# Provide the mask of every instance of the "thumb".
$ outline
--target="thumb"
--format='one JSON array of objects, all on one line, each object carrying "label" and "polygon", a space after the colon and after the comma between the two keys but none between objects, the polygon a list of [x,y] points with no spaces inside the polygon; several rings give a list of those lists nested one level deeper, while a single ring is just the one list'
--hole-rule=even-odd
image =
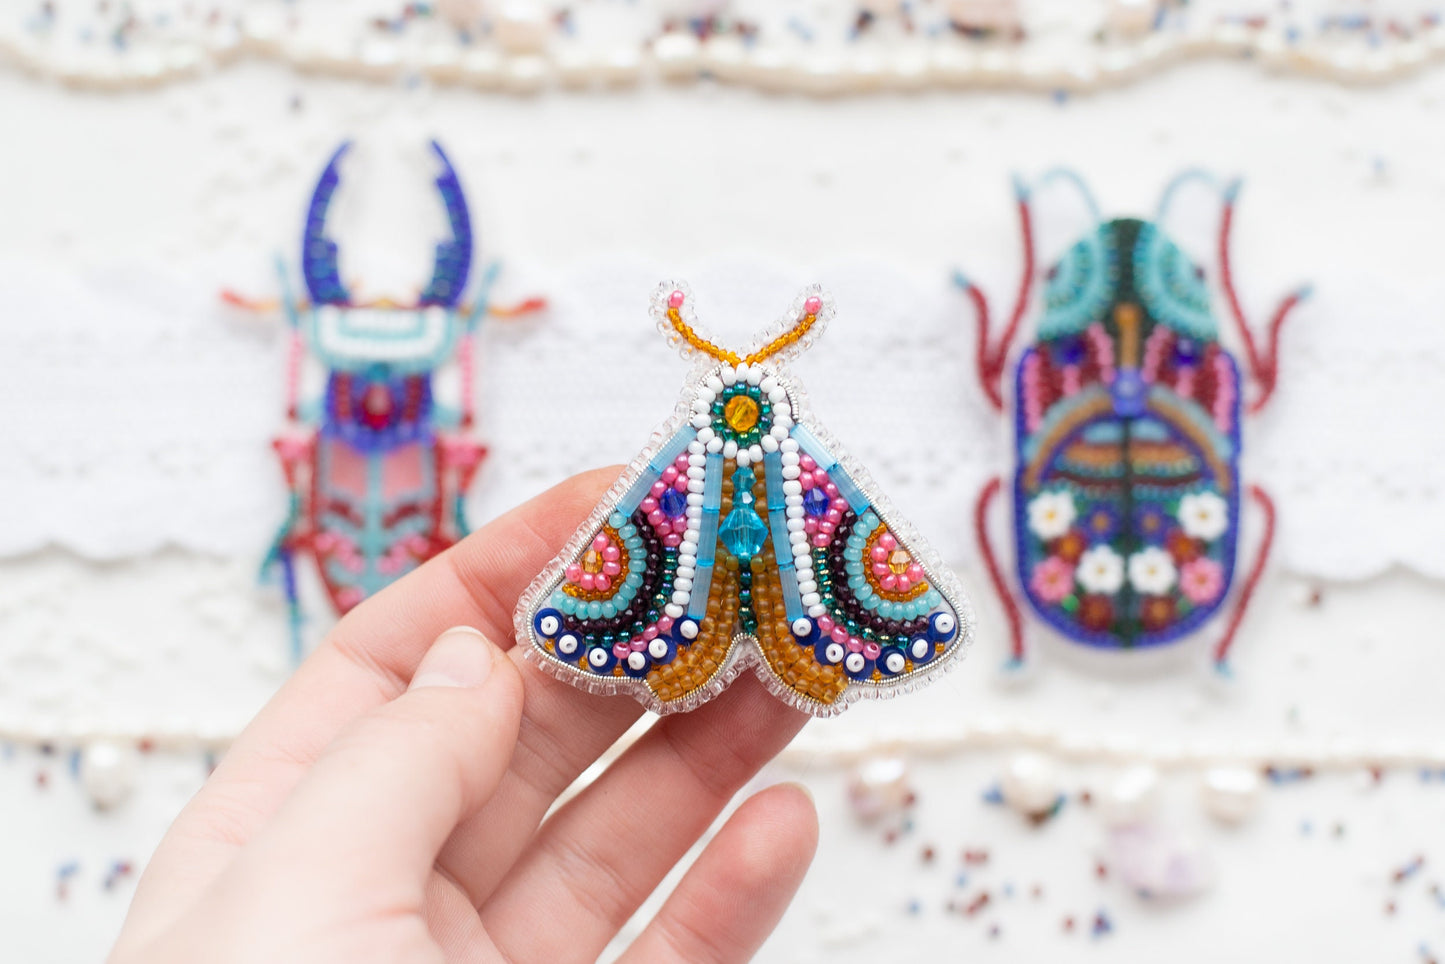
[{"label": "thumb", "polygon": [[367,887],[380,880],[423,885],[438,852],[457,824],[478,810],[493,793],[508,767],[519,729],[523,694],[520,673],[503,653],[475,629],[460,627],[443,632],[424,656],[405,694],[363,717],[342,732],[324,752],[245,855],[266,865],[272,857],[293,868],[301,886],[328,889],[327,882],[346,881]]}]

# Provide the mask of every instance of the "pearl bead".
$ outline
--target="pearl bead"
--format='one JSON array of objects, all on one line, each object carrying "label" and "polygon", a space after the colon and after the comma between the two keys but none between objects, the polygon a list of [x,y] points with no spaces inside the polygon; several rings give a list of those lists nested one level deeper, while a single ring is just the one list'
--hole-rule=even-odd
[{"label": "pearl bead", "polygon": [[1144,823],[1157,810],[1159,799],[1160,778],[1156,768],[1146,765],[1139,765],[1128,768],[1108,786],[1100,798],[1100,810],[1105,821],[1113,825],[1130,825]]},{"label": "pearl bead", "polygon": [[901,757],[888,756],[870,759],[861,764],[851,775],[848,782],[848,796],[855,814],[860,820],[871,822],[902,811],[913,803],[914,794],[910,784],[906,763]]},{"label": "pearl bead", "polygon": [[1242,767],[1228,767],[1222,766],[1209,769],[1205,772],[1201,781],[1201,794],[1205,810],[1213,818],[1225,824],[1239,824],[1252,815],[1258,804],[1262,788],[1262,780],[1258,770]]},{"label": "pearl bead", "polygon": [[1038,753],[1029,752],[1016,755],[1009,761],[1000,781],[1000,788],[1006,803],[1015,810],[1027,816],[1035,816],[1045,814],[1054,807],[1061,795],[1061,777],[1057,766],[1051,758]]},{"label": "pearl bead", "polygon": [[79,766],[79,776],[83,787],[94,805],[100,809],[108,809],[123,803],[132,793],[137,779],[140,761],[138,750],[133,745],[101,740],[89,744],[83,748]]}]

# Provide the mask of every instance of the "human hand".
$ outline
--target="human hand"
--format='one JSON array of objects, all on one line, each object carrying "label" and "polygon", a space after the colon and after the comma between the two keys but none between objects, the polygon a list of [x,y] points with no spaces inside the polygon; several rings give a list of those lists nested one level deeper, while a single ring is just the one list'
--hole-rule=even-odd
[{"label": "human hand", "polygon": [[[552,802],[642,714],[631,698],[590,696],[545,675],[512,647],[512,612],[518,596],[589,513],[616,472],[603,470],[575,477],[486,527],[348,614],[239,737],[210,779],[179,816],[146,868],[110,962],[114,964],[194,962],[592,961],[737,792],[798,730],[807,717],[774,699],[750,674],[695,712],[662,718],[590,785],[542,822]],[[620,960],[628,962],[747,960],[770,933],[801,881],[816,847],[817,817],[805,792],[780,785],[757,793],[733,814]]]}]

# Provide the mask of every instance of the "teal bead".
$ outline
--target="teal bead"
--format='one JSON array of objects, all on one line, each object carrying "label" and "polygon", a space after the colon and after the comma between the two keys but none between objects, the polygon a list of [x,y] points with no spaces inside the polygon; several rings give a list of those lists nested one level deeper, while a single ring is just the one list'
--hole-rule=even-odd
[{"label": "teal bead", "polygon": [[619,529],[626,525],[628,521],[620,512],[614,512],[609,516],[608,523],[613,529]]},{"label": "teal bead", "polygon": [[640,558],[636,556],[632,556],[629,560],[628,567],[631,573],[640,573],[645,571],[647,566],[645,558]]},{"label": "teal bead", "polygon": [[643,581],[642,576],[635,570],[629,572],[624,581],[625,585],[635,590],[641,586]]},{"label": "teal bead", "polygon": [[602,606],[600,602],[595,600],[588,603],[586,607],[587,617],[594,620],[602,618]]},{"label": "teal bead", "polygon": [[618,535],[622,540],[629,540],[638,535],[636,526],[629,524],[622,526],[617,529]]},{"label": "teal bead", "polygon": [[858,548],[850,546],[844,550],[843,557],[847,560],[853,562],[861,562],[862,556],[862,551]]},{"label": "teal bead", "polygon": [[617,609],[615,604],[611,600],[601,604],[601,614],[603,618],[611,619],[617,615]]}]

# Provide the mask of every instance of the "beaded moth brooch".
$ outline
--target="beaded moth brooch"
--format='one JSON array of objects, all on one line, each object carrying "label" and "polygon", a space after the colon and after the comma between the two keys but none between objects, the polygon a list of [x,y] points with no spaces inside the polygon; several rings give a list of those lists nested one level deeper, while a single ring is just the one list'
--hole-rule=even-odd
[{"label": "beaded moth brooch", "polygon": [[[489,291],[500,266],[489,264],[469,306],[461,302],[472,267],[474,243],[470,215],[460,181],[440,144],[430,143],[441,168],[436,180],[452,237],[437,244],[432,277],[414,301],[355,302],[340,275],[337,243],[326,235],[327,214],[340,179],[339,165],[350,145],[344,142],[329,160],[310,198],[302,240],[301,263],[308,298],[298,303],[290,293],[284,266],[280,266],[282,301],[290,332],[286,429],[274,440],[289,490],[289,509],[263,564],[263,577],[278,568],[289,605],[293,655],[300,657],[302,620],[295,567],[298,554],[310,555],[335,609],[342,614],[466,535],[465,495],[488,451],[473,435],[473,341],[486,315],[514,316],[543,306],[534,300],[514,309],[499,309],[489,304]],[[462,398],[457,410],[441,405],[433,396],[433,375],[448,363],[457,365]],[[303,404],[299,397],[301,365],[308,355],[325,369],[323,397]],[[246,308],[264,307],[228,293],[227,300]]]},{"label": "beaded moth brooch", "polygon": [[[1241,504],[1247,493],[1264,515],[1263,537],[1212,656],[1221,671],[1269,554],[1275,526],[1274,502],[1261,487],[1240,485],[1241,414],[1245,394],[1235,357],[1222,345],[1205,274],[1163,231],[1169,203],[1182,184],[1201,179],[1221,192],[1223,209],[1218,245],[1220,284],[1239,332],[1254,387],[1249,413],[1265,407],[1275,388],[1279,337],[1284,321],[1309,292],[1302,288],[1283,299],[1268,327],[1267,347],[1260,352],[1233,287],[1229,241],[1238,181],[1221,187],[1201,171],[1184,172],[1166,188],[1155,221],[1101,218],[1086,185],[1071,171],[1050,171],[1035,187],[1062,178],[1080,189],[1096,225],[1050,269],[1043,284],[1045,304],[1034,341],[1019,354],[1013,369],[1012,395],[1016,461],[1012,492],[1014,550],[1022,593],[1039,617],[1069,640],[1098,648],[1127,651],[1182,641],[1208,623],[1226,602],[1236,569]],[[1007,327],[997,344],[989,345],[987,303],[981,291],[960,274],[956,277],[978,313],[977,373],[993,409],[1005,412],[1003,374],[1033,286],[1034,256],[1030,188],[1015,185],[1024,243],[1024,278]],[[1011,667],[1026,661],[1020,610],[987,536],[987,512],[1004,483],[997,477],[987,483],[976,503],[975,523],[980,549],[1011,624]]]},{"label": "beaded moth brooch", "polygon": [[834,310],[816,288],[801,294],[790,312],[742,355],[718,346],[699,331],[686,287],[664,283],[653,296],[652,311],[662,332],[695,366],[673,419],[657,433],[558,557],[536,578],[522,598],[514,619],[518,639],[530,641],[530,655],[548,672],[592,693],[628,693],[658,714],[693,709],[717,694],[748,666],[778,698],[815,716],[834,716],[859,697],[885,697],[911,690],[944,669],[972,638],[973,618],[953,576],[877,493],[867,475],[807,413],[803,391],[782,366],[818,338]]}]

